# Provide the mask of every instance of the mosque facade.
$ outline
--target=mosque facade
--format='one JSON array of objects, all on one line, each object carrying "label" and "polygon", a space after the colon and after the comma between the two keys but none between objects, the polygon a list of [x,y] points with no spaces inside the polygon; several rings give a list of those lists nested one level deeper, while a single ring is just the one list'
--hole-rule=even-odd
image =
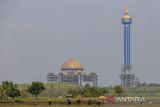
[{"label": "mosque facade", "polygon": [[47,82],[50,83],[56,83],[69,84],[73,84],[84,85],[89,84],[91,86],[97,86],[98,84],[97,85],[98,76],[95,72],[91,72],[91,73],[87,75],[84,71],[84,68],[83,67],[78,60],[74,59],[70,59],[64,63],[61,68],[61,72],[60,72],[57,74],[56,74],[53,72],[48,73],[47,76]]}]

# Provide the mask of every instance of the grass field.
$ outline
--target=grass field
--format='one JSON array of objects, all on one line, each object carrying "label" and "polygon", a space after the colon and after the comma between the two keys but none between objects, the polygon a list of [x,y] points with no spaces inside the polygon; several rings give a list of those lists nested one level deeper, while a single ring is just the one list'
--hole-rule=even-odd
[{"label": "grass field", "polygon": [[147,104],[141,105],[118,105],[120,104],[116,105],[117,104],[109,105],[99,105],[101,106],[93,105],[50,105],[52,106],[46,105],[11,105],[7,104],[9,105],[0,105],[0,107],[160,107],[160,106],[158,103],[157,105],[155,104],[145,105]]}]

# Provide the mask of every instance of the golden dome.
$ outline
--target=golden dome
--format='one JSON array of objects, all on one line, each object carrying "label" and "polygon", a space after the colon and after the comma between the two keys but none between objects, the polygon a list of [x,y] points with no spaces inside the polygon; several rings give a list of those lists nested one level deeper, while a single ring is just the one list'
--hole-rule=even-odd
[{"label": "golden dome", "polygon": [[125,16],[121,17],[124,19],[131,19],[133,17],[129,16],[128,4],[127,6],[126,4],[125,12]]},{"label": "golden dome", "polygon": [[61,70],[83,70],[83,68],[79,61],[75,59],[70,59],[64,63],[61,68]]},{"label": "golden dome", "polygon": [[122,19],[131,19],[132,17],[128,15],[126,15],[122,17],[124,18]]}]

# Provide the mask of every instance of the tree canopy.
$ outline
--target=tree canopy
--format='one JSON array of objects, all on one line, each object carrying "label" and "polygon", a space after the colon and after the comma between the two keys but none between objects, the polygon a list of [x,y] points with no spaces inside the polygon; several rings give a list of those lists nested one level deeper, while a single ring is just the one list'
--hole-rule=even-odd
[{"label": "tree canopy", "polygon": [[32,82],[32,83],[28,88],[28,92],[36,96],[36,100],[38,96],[43,90],[44,92],[45,88],[43,84],[44,83],[38,82]]},{"label": "tree canopy", "polygon": [[109,92],[106,88],[96,87],[91,87],[91,86],[87,84],[81,89],[72,89],[68,90],[68,94],[72,94],[74,96],[79,95],[79,94],[83,96],[84,97],[97,97],[103,95],[104,95],[104,94]]},{"label": "tree canopy", "polygon": [[120,96],[120,93],[121,95],[124,91],[122,87],[120,86],[116,86],[112,89],[114,89],[114,92]]},{"label": "tree canopy", "polygon": [[2,93],[1,93],[3,97],[3,92],[5,92],[5,94],[9,97],[13,98],[14,99],[16,97],[20,96],[20,92],[17,88],[17,85],[15,84],[11,81],[3,81],[2,84],[1,89],[2,87]]}]

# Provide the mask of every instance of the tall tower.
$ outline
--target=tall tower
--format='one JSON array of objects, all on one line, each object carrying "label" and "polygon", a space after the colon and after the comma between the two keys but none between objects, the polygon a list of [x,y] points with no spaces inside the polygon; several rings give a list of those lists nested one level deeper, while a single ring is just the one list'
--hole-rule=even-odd
[{"label": "tall tower", "polygon": [[122,18],[122,23],[124,26],[124,65],[121,72],[120,77],[121,81],[121,85],[125,88],[131,87],[134,86],[134,82],[135,74],[132,73],[132,67],[130,61],[130,26],[132,22],[132,18],[133,17],[129,16],[128,6],[126,6],[125,10],[125,14]]}]

